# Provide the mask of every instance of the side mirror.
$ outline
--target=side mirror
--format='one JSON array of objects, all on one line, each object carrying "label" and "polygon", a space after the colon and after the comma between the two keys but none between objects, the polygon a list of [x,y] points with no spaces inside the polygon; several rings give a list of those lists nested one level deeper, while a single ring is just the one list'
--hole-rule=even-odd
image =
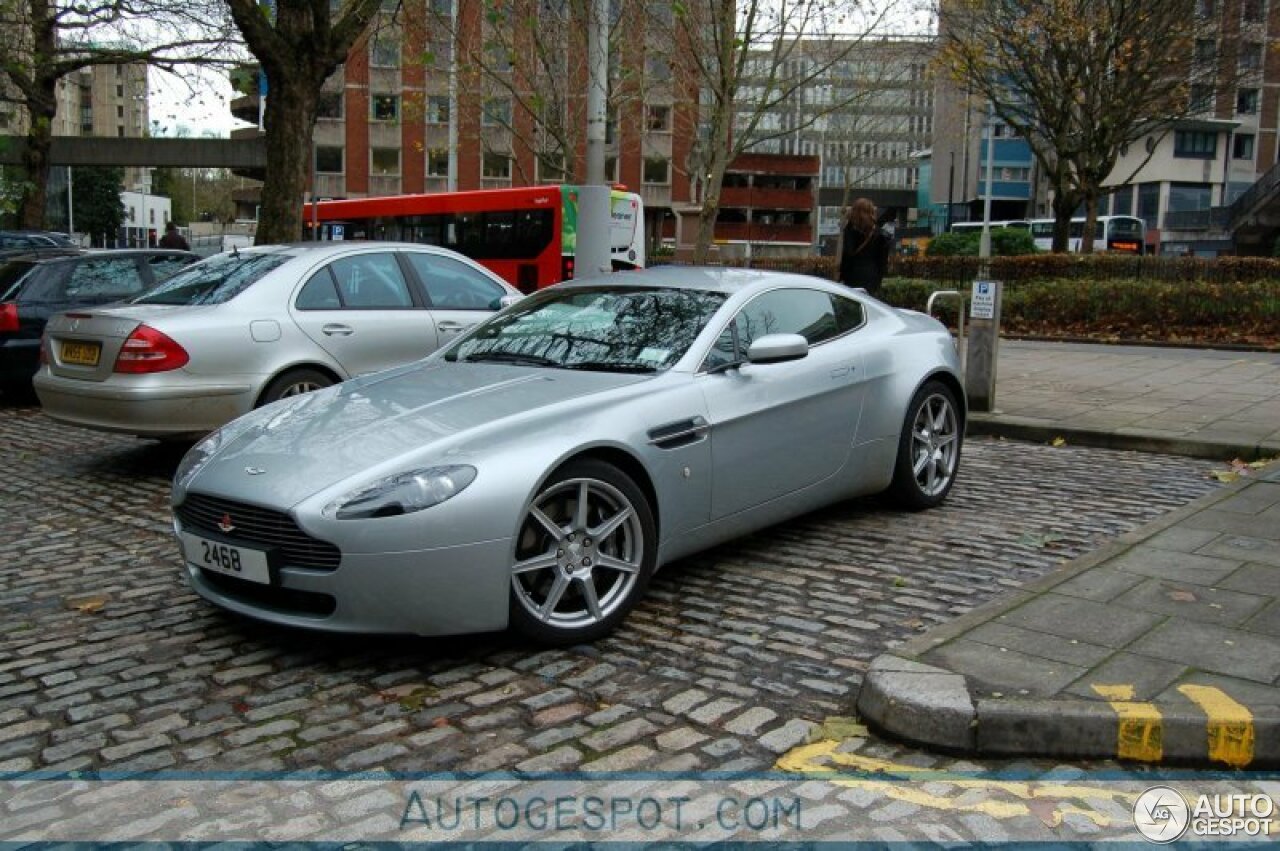
[{"label": "side mirror", "polygon": [[495,310],[500,310],[515,304],[522,300],[524,296],[520,294],[508,294],[502,296],[495,301],[491,307]]},{"label": "side mirror", "polygon": [[796,360],[806,357],[809,349],[807,340],[799,334],[770,334],[755,340],[750,346],[747,353],[747,361],[753,364],[768,364]]}]

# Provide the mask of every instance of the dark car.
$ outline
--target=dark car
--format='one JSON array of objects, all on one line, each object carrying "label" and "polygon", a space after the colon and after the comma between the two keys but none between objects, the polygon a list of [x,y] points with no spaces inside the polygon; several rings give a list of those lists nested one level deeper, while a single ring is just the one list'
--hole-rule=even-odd
[{"label": "dark car", "polygon": [[56,232],[42,231],[16,231],[0,230],[0,249],[53,247],[75,247],[75,243],[65,234]]},{"label": "dark car", "polygon": [[31,378],[37,370],[40,339],[49,317],[64,310],[106,304],[139,295],[200,258],[188,251],[139,249],[95,252],[70,256],[27,256],[0,262],[0,388],[7,392],[29,392]]}]

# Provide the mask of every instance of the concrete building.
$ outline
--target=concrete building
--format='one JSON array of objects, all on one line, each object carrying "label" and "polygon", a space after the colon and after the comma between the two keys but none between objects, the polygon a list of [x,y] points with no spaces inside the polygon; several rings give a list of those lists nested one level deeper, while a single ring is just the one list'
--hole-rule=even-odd
[{"label": "concrete building", "polygon": [[[1154,251],[1183,254],[1190,251],[1204,255],[1232,252],[1239,248],[1228,229],[1230,216],[1225,209],[1277,164],[1280,141],[1280,54],[1272,48],[1280,38],[1280,3],[1263,0],[1195,0],[1198,29],[1194,60],[1217,70],[1218,84],[1189,84],[1190,114],[1126,147],[1105,185],[1115,189],[1100,205],[1100,214],[1133,214],[1145,219],[1148,245]],[[931,203],[944,216],[951,199],[952,221],[982,216],[986,121],[984,105],[947,79],[938,79],[931,166]],[[1026,141],[1012,138],[997,122],[993,219],[1049,217],[1048,199]]]},{"label": "concrete building", "polygon": [[[449,0],[403,0],[397,13],[383,12],[370,37],[354,49],[344,67],[325,84],[313,139],[314,197],[345,198],[555,183],[585,172],[585,138],[581,131],[561,134],[574,142],[566,151],[547,133],[539,132],[531,109],[543,109],[542,122],[570,128],[585,126],[586,57],[585,26],[557,16],[574,14],[572,4],[536,4],[537,13],[544,16],[537,38],[564,46],[551,53],[564,56],[564,64],[554,72],[520,65],[512,57],[527,54],[519,32],[503,29],[511,23],[489,19],[482,3],[457,3],[456,14]],[[608,127],[606,176],[643,195],[650,239],[674,235],[673,207],[689,203],[688,159],[696,125],[697,92],[689,90],[689,77],[672,72],[669,45],[659,45],[645,32],[651,10],[638,0],[613,3],[615,24],[628,34],[610,63],[613,104]],[[233,115],[256,126],[231,132],[234,138],[258,133],[259,99],[256,72],[232,76],[241,95],[232,104]],[[237,218],[251,218],[259,199],[256,189],[237,192]],[[451,101],[450,72],[455,72],[456,98]],[[498,76],[480,72],[480,61]]]},{"label": "concrete building", "polygon": [[[904,224],[916,220],[920,150],[929,148],[933,133],[934,89],[928,70],[935,45],[930,37],[900,37],[894,38],[817,40],[800,43],[787,68],[780,70],[784,88],[795,89],[764,114],[748,152],[818,156],[820,175],[815,220],[816,238],[831,243],[838,235],[842,209],[856,197],[868,197],[887,214]],[[748,104],[766,98],[763,78],[771,74],[769,55],[763,52],[742,83],[741,96]]]}]

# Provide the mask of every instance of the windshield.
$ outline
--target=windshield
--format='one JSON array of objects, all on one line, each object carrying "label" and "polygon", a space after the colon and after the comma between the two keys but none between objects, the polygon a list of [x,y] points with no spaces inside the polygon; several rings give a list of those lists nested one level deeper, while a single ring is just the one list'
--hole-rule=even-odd
[{"label": "windshield", "polygon": [[231,299],[276,268],[293,258],[287,254],[242,253],[233,252],[216,255],[181,272],[146,294],[132,300],[133,304],[179,305],[199,305],[220,304]]},{"label": "windshield", "polygon": [[446,360],[463,362],[486,361],[559,368],[609,371],[652,372],[667,369],[682,357],[727,296],[714,292],[661,288],[623,287],[547,289],[477,328],[446,355]]}]

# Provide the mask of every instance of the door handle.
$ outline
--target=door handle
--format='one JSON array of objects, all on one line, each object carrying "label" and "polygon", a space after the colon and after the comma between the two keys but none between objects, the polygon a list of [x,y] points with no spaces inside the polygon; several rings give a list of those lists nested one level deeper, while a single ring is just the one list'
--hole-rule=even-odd
[{"label": "door handle", "polygon": [[443,321],[437,323],[437,330],[444,332],[460,332],[472,326],[454,321]]},{"label": "door handle", "polygon": [[332,336],[348,336],[354,333],[354,329],[346,324],[327,324],[322,327],[322,331],[325,335]]}]

